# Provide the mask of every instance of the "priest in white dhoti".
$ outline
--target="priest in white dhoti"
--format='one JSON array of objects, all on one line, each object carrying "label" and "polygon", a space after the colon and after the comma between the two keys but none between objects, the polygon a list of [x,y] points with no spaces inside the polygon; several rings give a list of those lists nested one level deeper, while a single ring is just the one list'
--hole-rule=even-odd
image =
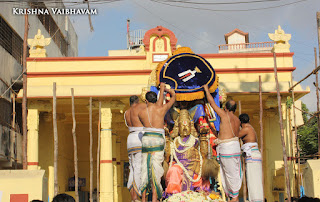
[{"label": "priest in white dhoti", "polygon": [[127,186],[130,192],[132,201],[138,201],[139,197],[141,197],[140,184],[141,186],[141,171],[142,141],[142,137],[144,132],[143,130],[143,126],[138,117],[138,113],[146,107],[144,103],[139,103],[139,98],[136,96],[130,96],[130,107],[124,114],[125,123],[129,130],[129,134],[127,140],[127,147],[129,162],[129,167],[130,171]]},{"label": "priest in white dhoti", "polygon": [[241,122],[241,126],[242,128],[239,133],[239,137],[242,138],[244,144],[241,148],[243,152],[245,157],[246,169],[247,183],[249,199],[250,202],[260,202],[264,201],[263,184],[262,177],[263,179],[262,172],[262,163],[261,154],[258,147],[256,133],[254,129],[249,122],[250,120],[248,114],[240,114],[239,118]]},{"label": "priest in white dhoti", "polygon": [[236,110],[236,104],[234,100],[229,100],[226,104],[224,109],[219,108],[210,93],[208,86],[204,85],[203,87],[205,91],[207,99],[210,104],[216,113],[220,116],[221,120],[220,129],[218,137],[214,142],[217,146],[217,158],[220,163],[220,172],[222,184],[224,190],[228,197],[233,198],[230,200],[235,202],[239,201],[239,191],[241,187],[242,183],[242,177],[241,162],[240,158],[241,154],[240,146],[238,137],[239,133],[240,123],[239,119],[234,114]]}]

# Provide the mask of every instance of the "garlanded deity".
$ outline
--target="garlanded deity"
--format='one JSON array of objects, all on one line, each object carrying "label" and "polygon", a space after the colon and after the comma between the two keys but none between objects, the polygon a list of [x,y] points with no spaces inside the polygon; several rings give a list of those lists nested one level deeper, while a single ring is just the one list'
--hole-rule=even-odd
[{"label": "garlanded deity", "polygon": [[[169,168],[166,175],[166,182],[167,186],[165,194],[167,196],[187,190],[210,192],[210,183],[208,179],[209,175],[216,177],[219,166],[217,162],[209,169],[203,167],[206,166],[212,166],[212,164],[208,165],[208,141],[207,134],[200,134],[200,138],[198,134],[187,109],[182,109],[179,116],[176,121],[172,132],[169,137],[166,137],[165,159],[169,162]],[[204,173],[204,170],[209,170],[210,173]]]}]

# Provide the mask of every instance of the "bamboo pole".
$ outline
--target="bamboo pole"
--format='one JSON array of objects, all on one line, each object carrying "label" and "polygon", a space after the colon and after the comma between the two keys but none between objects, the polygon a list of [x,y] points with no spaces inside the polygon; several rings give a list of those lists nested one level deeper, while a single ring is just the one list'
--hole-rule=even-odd
[{"label": "bamboo pole", "polygon": [[90,202],[93,202],[93,156],[92,151],[93,143],[92,126],[92,97],[90,97],[89,102],[89,126],[90,142],[90,152],[89,150],[90,156]]},{"label": "bamboo pole", "polygon": [[101,100],[99,103],[99,109],[98,126],[98,137],[97,154],[97,202],[101,201],[100,200],[100,145],[101,129]]},{"label": "bamboo pole", "polygon": [[287,162],[287,156],[286,152],[284,136],[283,121],[282,112],[281,101],[281,97],[279,89],[279,84],[277,74],[277,69],[276,54],[277,53],[273,52],[274,64],[274,73],[277,91],[278,104],[279,118],[280,129],[282,146],[283,154],[284,165],[285,173],[285,177],[287,189],[288,202],[291,202],[291,188],[289,180],[289,174]]},{"label": "bamboo pole", "polygon": [[79,202],[78,184],[78,165],[77,152],[77,148],[76,131],[76,125],[75,112],[74,95],[74,90],[75,89],[71,88],[72,102],[72,110],[73,124],[72,133],[73,137],[74,153],[74,161],[75,179],[75,201],[78,202]]},{"label": "bamboo pole", "polygon": [[22,108],[23,136],[23,169],[27,169],[27,81],[26,68],[27,48],[28,27],[28,16],[26,13],[25,18],[25,29],[24,33],[23,50],[23,91]]},{"label": "bamboo pole", "polygon": [[[264,175],[263,158],[264,151],[263,130],[263,111],[262,94],[262,86],[261,75],[259,75],[259,102],[260,108],[259,106],[260,112],[260,118],[259,122],[260,128],[260,144],[261,156],[262,172],[262,181],[264,187]],[[263,189],[264,191],[264,188]]]},{"label": "bamboo pole", "polygon": [[54,82],[53,85],[53,113],[52,111],[53,117],[53,124],[54,142],[54,195],[55,197],[58,193],[58,140],[57,123],[56,106],[56,82]]},{"label": "bamboo pole", "polygon": [[[318,85],[318,72],[316,72],[315,75],[316,82],[315,83],[316,88],[317,104],[317,112],[319,112],[319,91],[317,90],[319,86]],[[320,155],[320,114],[317,115],[318,131],[318,152]],[[317,52],[316,48],[314,48],[315,60],[315,71],[317,68]]]}]

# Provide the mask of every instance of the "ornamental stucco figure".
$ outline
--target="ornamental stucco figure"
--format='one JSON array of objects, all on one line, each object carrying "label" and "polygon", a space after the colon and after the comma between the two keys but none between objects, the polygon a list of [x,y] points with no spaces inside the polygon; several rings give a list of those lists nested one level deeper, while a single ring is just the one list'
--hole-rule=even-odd
[{"label": "ornamental stucco figure", "polygon": [[46,57],[46,51],[44,48],[44,47],[49,45],[51,41],[51,38],[43,38],[45,37],[41,34],[41,30],[39,28],[38,31],[34,38],[32,39],[28,39],[28,44],[30,47],[29,54],[31,55],[28,57]]},{"label": "ornamental stucco figure", "polygon": [[281,27],[279,24],[277,31],[276,29],[274,34],[270,33],[268,34],[269,38],[275,42],[273,50],[276,53],[290,52],[290,45],[288,41],[291,39],[291,34],[285,34],[284,29],[283,31]]}]

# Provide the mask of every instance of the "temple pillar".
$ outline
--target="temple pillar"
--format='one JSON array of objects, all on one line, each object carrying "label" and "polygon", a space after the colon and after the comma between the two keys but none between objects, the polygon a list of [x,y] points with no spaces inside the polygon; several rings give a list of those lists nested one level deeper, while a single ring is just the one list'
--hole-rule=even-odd
[{"label": "temple pillar", "polygon": [[111,108],[109,107],[105,107],[103,106],[101,110],[101,143],[100,166],[100,202],[110,202],[114,201],[114,196],[113,194],[114,190],[113,175],[112,152],[112,129],[111,131],[112,115]]},{"label": "temple pillar", "polygon": [[36,170],[38,169],[39,161],[39,157],[38,153],[39,147],[39,110],[37,109],[30,109],[28,110],[27,121],[27,129],[28,127],[27,137],[28,141],[27,142],[27,165],[28,165],[27,169],[30,170]]},{"label": "temple pillar", "polygon": [[52,166],[48,166],[48,196],[50,200],[51,202],[54,197],[54,167]]},{"label": "temple pillar", "polygon": [[117,157],[116,140],[117,136],[114,132],[112,135],[112,158],[113,172],[113,176],[114,188],[113,192],[114,196],[114,202],[118,202],[118,188],[117,190],[118,182],[117,177],[118,173],[117,172],[117,165],[116,163],[118,159],[115,157]]},{"label": "temple pillar", "polygon": [[116,157],[117,173],[118,173],[117,178],[117,180],[118,184],[117,182],[118,196],[118,202],[122,202],[122,184],[121,175],[123,175],[123,173],[121,171],[121,157],[120,153],[121,147],[120,143],[121,144],[120,138],[121,137],[117,136],[116,141]]}]

